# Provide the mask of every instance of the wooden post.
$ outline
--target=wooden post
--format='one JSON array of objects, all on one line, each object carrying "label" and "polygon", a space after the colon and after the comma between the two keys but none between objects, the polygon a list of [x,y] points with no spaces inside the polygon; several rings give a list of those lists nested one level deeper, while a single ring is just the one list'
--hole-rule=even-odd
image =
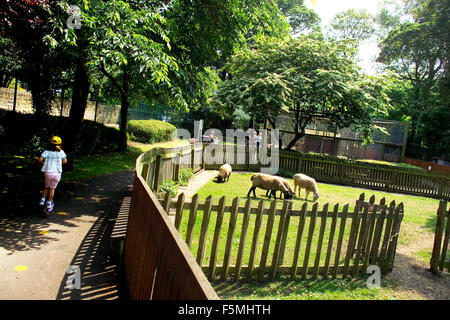
[{"label": "wooden post", "polygon": [[205,247],[206,243],[208,228],[209,223],[212,204],[213,199],[211,195],[206,199],[205,203],[202,222],[199,242],[196,261],[200,267],[202,267],[202,263],[205,251]]},{"label": "wooden post", "polygon": [[214,280],[215,276],[215,272],[217,255],[217,250],[219,246],[220,234],[221,229],[223,221],[225,202],[226,197],[224,195],[219,201],[219,207],[218,207],[216,223],[213,241],[211,251],[210,261],[209,268],[209,273],[208,278],[210,281]]},{"label": "wooden post", "polygon": [[266,226],[266,231],[264,239],[263,248],[262,250],[260,263],[258,277],[258,281],[262,282],[264,280],[264,276],[266,267],[267,259],[269,251],[270,242],[274,220],[277,202],[277,200],[274,200],[271,205],[269,214]]},{"label": "wooden post", "polygon": [[446,201],[440,201],[439,207],[437,213],[437,219],[435,231],[435,236],[433,249],[432,256],[430,262],[430,269],[432,273],[438,274],[439,270],[439,265],[441,246],[442,239],[444,226],[447,203]]},{"label": "wooden post", "polygon": [[15,80],[14,94],[13,107],[13,112],[16,112],[16,105],[17,93],[18,81],[16,77]]},{"label": "wooden post", "polygon": [[245,246],[246,239],[250,216],[251,208],[251,199],[248,199],[245,206],[244,215],[242,224],[241,235],[239,242],[238,255],[237,254],[236,265],[236,269],[235,278],[238,282],[239,281],[242,264],[243,258],[243,254]]},{"label": "wooden post", "polygon": [[98,103],[99,93],[99,89],[97,89],[96,99],[95,108],[94,118],[94,122],[96,122],[97,118],[98,108]]},{"label": "wooden post", "polygon": [[239,207],[239,199],[238,197],[233,199],[232,206],[231,214],[230,216],[228,232],[226,245],[223,265],[222,276],[222,280],[226,281],[228,274],[231,256],[231,249],[233,237],[236,225],[237,215],[237,214]]},{"label": "wooden post", "polygon": [[307,208],[307,203],[305,202],[302,206],[300,213],[299,222],[297,232],[296,245],[294,250],[294,254],[293,263],[291,269],[291,279],[294,280],[296,276],[298,268],[298,262],[300,250],[302,239],[305,223],[305,220]]},{"label": "wooden post", "polygon": [[60,114],[61,118],[63,116],[64,100],[65,89],[63,88],[62,87],[61,98],[61,103]]},{"label": "wooden post", "polygon": [[258,245],[259,233],[260,233],[265,200],[261,199],[258,206],[258,211],[256,217],[254,229],[253,233],[253,237],[250,254],[248,266],[248,280],[251,280],[252,278],[253,271],[255,258]]},{"label": "wooden post", "polygon": [[192,240],[193,227],[194,228],[196,218],[198,205],[198,194],[195,194],[192,199],[191,203],[189,219],[187,228],[186,237],[186,243],[190,249],[191,246]]},{"label": "wooden post", "polygon": [[179,151],[178,153],[177,151],[176,160],[177,160],[175,165],[174,180],[175,181],[179,181],[180,166],[181,158],[181,151]]},{"label": "wooden post", "polygon": [[154,178],[153,191],[157,193],[159,189],[159,183],[160,169],[162,158],[160,154],[159,153],[156,157],[155,164]]},{"label": "wooden post", "polygon": [[175,223],[175,227],[178,231],[181,223],[183,210],[185,199],[185,194],[183,193],[181,193],[178,198],[176,212]]},{"label": "wooden post", "polygon": [[191,169],[194,170],[195,162],[195,142],[192,146],[191,144]]}]

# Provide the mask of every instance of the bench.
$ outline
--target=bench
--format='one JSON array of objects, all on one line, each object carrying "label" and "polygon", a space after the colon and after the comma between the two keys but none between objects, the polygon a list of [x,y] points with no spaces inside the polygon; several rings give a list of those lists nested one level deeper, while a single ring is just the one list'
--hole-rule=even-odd
[{"label": "bench", "polygon": [[131,201],[131,197],[125,197],[122,202],[118,215],[115,221],[114,227],[111,233],[110,240],[111,238],[111,253],[110,255],[113,261],[115,261],[118,265],[122,265],[122,256],[127,229],[128,219],[129,214],[130,210]]}]

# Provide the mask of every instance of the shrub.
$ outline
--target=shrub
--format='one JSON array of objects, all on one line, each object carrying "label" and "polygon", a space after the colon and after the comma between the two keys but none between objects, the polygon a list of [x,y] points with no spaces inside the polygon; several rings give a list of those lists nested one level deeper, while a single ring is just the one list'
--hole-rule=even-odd
[{"label": "shrub", "polygon": [[156,120],[133,120],[128,122],[128,130],[129,138],[133,141],[150,144],[161,142],[171,141],[173,133],[176,131],[176,127],[171,124],[162,121]]},{"label": "shrub", "polygon": [[171,197],[177,196],[176,195],[178,190],[179,184],[176,182],[172,180],[168,180],[159,185],[159,193],[164,194],[168,192],[170,193]]},{"label": "shrub", "polygon": [[185,186],[188,184],[189,180],[193,177],[194,173],[192,169],[190,168],[180,168],[179,177],[178,177],[180,185]]},{"label": "shrub", "polygon": [[278,173],[276,174],[279,176],[284,178],[293,179],[294,173],[291,172],[283,169],[279,169]]}]

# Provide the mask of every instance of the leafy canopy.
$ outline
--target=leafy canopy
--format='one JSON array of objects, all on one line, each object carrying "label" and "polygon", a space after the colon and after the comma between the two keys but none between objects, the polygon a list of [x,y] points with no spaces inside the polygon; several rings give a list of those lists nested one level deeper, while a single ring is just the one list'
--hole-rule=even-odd
[{"label": "leafy canopy", "polygon": [[261,43],[258,47],[248,52],[242,52],[234,56],[227,69],[233,76],[232,80],[221,83],[211,103],[215,111],[224,117],[233,113],[236,108],[244,109],[254,117],[268,119],[273,126],[279,113],[287,114],[293,122],[296,134],[288,149],[300,138],[304,135],[307,124],[317,119],[327,119],[332,130],[353,125],[360,129],[364,137],[369,138],[374,129],[371,123],[373,118],[385,113],[389,106],[387,97],[383,91],[384,79],[380,77],[368,77],[361,73],[355,62],[346,57],[341,53],[351,50],[345,42],[330,42],[303,35],[298,39],[274,43],[270,42]]}]

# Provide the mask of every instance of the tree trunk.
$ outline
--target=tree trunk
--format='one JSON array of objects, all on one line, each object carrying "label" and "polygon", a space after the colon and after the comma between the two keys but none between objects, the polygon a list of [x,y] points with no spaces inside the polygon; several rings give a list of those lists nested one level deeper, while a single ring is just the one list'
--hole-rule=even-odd
[{"label": "tree trunk", "polygon": [[294,145],[296,144],[296,142],[304,136],[304,133],[303,132],[299,132],[298,134],[297,132],[293,140],[291,140],[291,141],[285,149],[287,151],[291,150]]},{"label": "tree trunk", "polygon": [[75,74],[73,86],[72,100],[69,117],[69,125],[68,125],[65,137],[64,149],[68,157],[68,162],[66,166],[66,171],[73,171],[73,155],[76,150],[76,143],[79,137],[80,132],[88,99],[89,91],[89,77],[87,72],[86,59],[86,51],[83,52],[78,59]]},{"label": "tree trunk", "polygon": [[127,152],[127,121],[129,105],[129,77],[128,70],[127,66],[123,66],[123,79],[122,83],[121,102],[121,107],[120,114],[121,118],[119,135],[120,137],[119,146],[119,150],[123,152]]}]

